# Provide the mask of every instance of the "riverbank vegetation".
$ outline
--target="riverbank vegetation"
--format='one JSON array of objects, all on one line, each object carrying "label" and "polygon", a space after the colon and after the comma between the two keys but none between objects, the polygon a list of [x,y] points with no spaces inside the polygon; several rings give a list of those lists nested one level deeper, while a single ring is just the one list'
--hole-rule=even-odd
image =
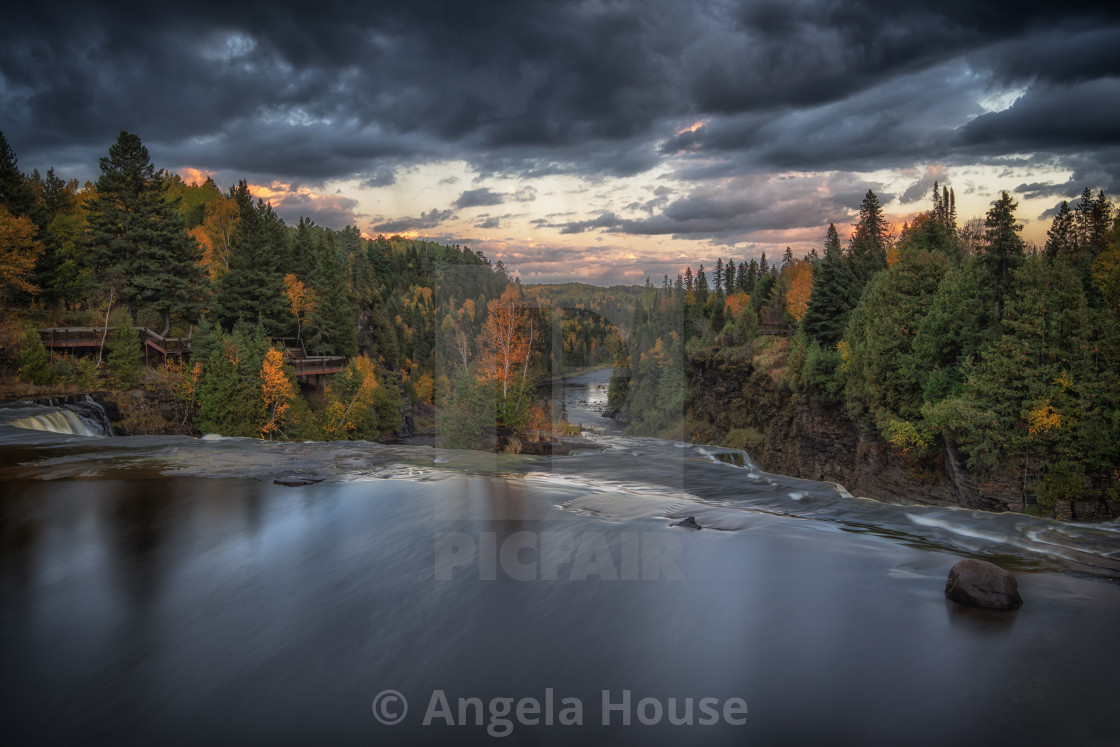
[{"label": "riverbank vegetation", "polygon": [[984,217],[958,225],[953,192],[935,187],[930,208],[896,231],[885,221],[876,194],[867,192],[846,248],[831,225],[820,251],[795,259],[789,251],[778,261],[722,262],[647,287],[637,308],[627,351],[617,360],[609,397],[630,433],[747,443],[758,434],[747,412],[739,429],[718,434],[686,411],[684,394],[690,367],[733,364],[765,374],[788,398],[838,411],[901,455],[916,479],[927,478],[942,467],[947,450],[960,455],[971,476],[981,481],[998,472],[1014,474],[1030,510],[1049,514],[1058,503],[1120,500],[1120,213],[1105,194],[1086,191],[1076,203],[1060,205],[1043,247],[1028,246],[1020,239],[1014,200],[1004,192]]},{"label": "riverbank vegetation", "polygon": [[[303,218],[289,226],[242,180],[224,192],[210,178],[194,184],[154,167],[139,137],[123,131],[101,161],[97,182],[80,185],[53,172],[22,174],[14,151],[0,133],[0,282],[4,311],[0,326],[0,367],[7,395],[140,388],[174,398],[186,432],[271,438],[372,439],[417,430],[445,412],[444,441],[451,446],[482,443],[486,430],[552,426],[552,415],[534,407],[531,387],[563,369],[610,362],[621,344],[617,330],[581,302],[542,291],[524,292],[502,265],[469,248],[395,236],[363,237],[357,228],[328,229]],[[46,349],[37,328],[86,327],[104,331],[94,347]],[[306,356],[343,356],[337,373],[299,380],[291,362]],[[143,346],[136,329],[145,327],[190,346],[184,355],[165,355]]]}]

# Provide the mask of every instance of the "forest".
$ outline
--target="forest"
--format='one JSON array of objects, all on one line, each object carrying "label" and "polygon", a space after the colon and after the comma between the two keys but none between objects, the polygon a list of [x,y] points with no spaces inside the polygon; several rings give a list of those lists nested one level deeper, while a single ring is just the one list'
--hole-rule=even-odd
[{"label": "forest", "polygon": [[[1014,200],[1004,191],[985,216],[959,221],[953,189],[935,184],[928,209],[898,228],[889,225],[875,192],[867,191],[846,244],[831,224],[818,252],[715,262],[644,286],[604,288],[576,283],[523,288],[502,265],[469,248],[395,236],[363,237],[357,228],[329,229],[303,218],[289,226],[243,180],[224,191],[210,179],[193,184],[154,166],[138,136],[122,131],[100,162],[97,182],[80,185],[53,172],[22,174],[15,153],[0,133],[0,370],[9,396],[74,391],[146,389],[175,404],[175,432],[292,439],[376,439],[436,426],[444,446],[493,447],[493,431],[564,430],[563,413],[546,412],[535,393],[537,385],[570,369],[613,365],[608,408],[635,435],[708,440],[749,448],[761,437],[749,427],[717,433],[688,411],[696,367],[714,360],[764,373],[784,397],[840,412],[899,454],[919,481],[951,450],[976,477],[1013,470],[1035,510],[1046,514],[1059,500],[1120,500],[1120,212],[1100,190],[1059,206],[1042,247],[1022,241]],[[102,344],[93,350],[46,349],[39,330],[53,326],[103,329]],[[189,354],[164,356],[147,367],[140,330],[189,341]],[[295,376],[292,356],[345,356],[339,372],[309,381]],[[133,422],[136,433],[154,425]]]},{"label": "forest", "polygon": [[[526,295],[502,265],[469,248],[395,236],[364,238],[356,227],[331,230],[303,218],[290,227],[243,180],[223,192],[210,178],[195,185],[154,166],[138,135],[122,131],[100,162],[97,182],[80,185],[53,172],[23,174],[14,151],[0,133],[0,287],[4,309],[0,327],[0,369],[14,394],[144,388],[176,402],[181,432],[289,439],[375,439],[399,433],[406,418],[430,427],[438,411],[446,446],[482,445],[488,428],[554,427],[553,417],[535,404],[534,385],[569,368],[611,363],[621,342],[617,330],[590,309],[591,296],[550,298],[547,292]],[[55,327],[105,328],[103,345],[91,350],[46,350],[37,330]],[[298,381],[291,365],[292,356],[346,356],[345,368],[325,382]],[[140,329],[189,342],[189,353],[146,368]],[[135,431],[157,427],[150,423],[132,423]]]},{"label": "forest", "polygon": [[935,184],[929,208],[896,231],[886,221],[876,194],[867,191],[846,247],[831,224],[820,251],[796,259],[788,249],[779,261],[723,262],[647,286],[637,306],[627,351],[617,360],[609,402],[631,433],[676,438],[724,439],[727,444],[750,448],[761,436],[750,427],[714,434],[688,412],[689,368],[714,360],[764,373],[784,396],[825,409],[835,409],[886,443],[907,463],[915,480],[929,477],[947,448],[962,455],[969,472],[981,479],[997,470],[1014,471],[1032,511],[1049,515],[1057,501],[1120,499],[1120,213],[1104,193],[1086,190],[1076,203],[1061,202],[1042,247],[1028,246],[1019,235],[1015,201],[1004,191],[985,216],[958,225],[953,191]]}]

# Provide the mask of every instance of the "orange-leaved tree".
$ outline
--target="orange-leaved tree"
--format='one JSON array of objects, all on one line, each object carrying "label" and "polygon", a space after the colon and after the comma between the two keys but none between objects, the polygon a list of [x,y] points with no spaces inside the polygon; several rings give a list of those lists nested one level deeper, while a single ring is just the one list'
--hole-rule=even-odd
[{"label": "orange-leaved tree", "polygon": [[289,310],[297,322],[297,340],[301,340],[302,324],[307,321],[309,315],[315,304],[315,296],[313,290],[293,274],[287,274],[284,278],[286,296],[289,302]]},{"label": "orange-leaved tree", "polygon": [[498,404],[498,425],[517,425],[528,412],[529,399],[527,395],[529,361],[534,332],[531,319],[526,309],[521,306],[522,297],[520,287],[511,283],[499,297],[488,302],[488,316],[480,340],[481,353],[478,364],[478,374],[483,381],[495,382],[500,392]]},{"label": "orange-leaved tree", "polygon": [[270,347],[264,358],[260,374],[262,379],[261,394],[267,419],[261,427],[261,434],[271,439],[273,433],[284,435],[281,429],[286,414],[296,396],[295,386],[290,374],[284,367],[283,354],[277,349]]},{"label": "orange-leaved tree", "polygon": [[191,234],[203,249],[202,263],[206,268],[211,280],[215,280],[229,269],[229,263],[232,252],[232,241],[240,220],[240,212],[236,201],[227,197],[221,196],[207,204],[205,211],[205,218],[202,224],[191,230]]},{"label": "orange-leaved tree", "polygon": [[790,277],[790,285],[787,294],[787,307],[791,316],[799,322],[803,319],[808,310],[813,283],[813,264],[806,260],[800,259],[793,262],[786,270]]},{"label": "orange-leaved tree", "polygon": [[379,382],[374,364],[368,356],[361,355],[352,359],[344,370],[335,377],[326,393],[329,401],[324,413],[324,431],[328,439],[374,438],[382,432],[394,430],[400,418],[393,419],[394,410],[399,410],[396,402]]},{"label": "orange-leaved tree", "polygon": [[0,205],[0,294],[6,296],[10,289],[36,295],[40,289],[31,282],[38,256],[43,250],[43,244],[36,239],[37,227],[29,218],[23,216],[16,218],[4,207]]}]

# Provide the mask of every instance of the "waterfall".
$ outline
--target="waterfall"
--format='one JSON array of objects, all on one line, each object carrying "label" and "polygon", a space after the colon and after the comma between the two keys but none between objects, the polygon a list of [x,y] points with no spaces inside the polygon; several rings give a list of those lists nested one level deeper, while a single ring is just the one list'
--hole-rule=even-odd
[{"label": "waterfall", "polygon": [[11,426],[32,430],[71,435],[102,437],[113,435],[109,419],[103,407],[86,394],[83,401],[71,402],[60,402],[54,399],[49,400],[49,405],[36,406],[33,412],[20,418],[9,421]]}]

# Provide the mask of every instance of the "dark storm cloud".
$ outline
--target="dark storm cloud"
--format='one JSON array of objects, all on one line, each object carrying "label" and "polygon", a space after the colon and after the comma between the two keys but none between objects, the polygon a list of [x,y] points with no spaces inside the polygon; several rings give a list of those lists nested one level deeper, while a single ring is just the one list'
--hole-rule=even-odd
[{"label": "dark storm cloud", "polygon": [[961,131],[961,141],[966,147],[999,145],[1011,152],[1059,151],[1106,147],[1120,142],[1120,78],[1106,78],[1066,85],[1033,84],[1010,109],[981,115],[969,122]]},{"label": "dark storm cloud", "polygon": [[[785,229],[814,228],[833,222],[843,224],[849,220],[868,190],[877,190],[879,185],[856,182],[847,175],[837,175],[822,178],[772,179],[761,177],[745,177],[726,183],[699,186],[686,195],[671,202],[659,213],[644,218],[634,219],[621,217],[612,212],[605,212],[592,219],[556,224],[564,234],[574,234],[597,230],[638,235],[668,235],[678,238],[706,239],[735,244],[750,241],[752,236]],[[877,192],[881,204],[889,201],[894,195]]]},{"label": "dark storm cloud", "polygon": [[358,204],[356,200],[340,195],[317,195],[305,190],[287,189],[270,194],[268,199],[278,215],[288,223],[294,224],[302,217],[311,217],[318,224],[329,227],[353,226],[357,224],[360,215],[357,211]]},{"label": "dark storm cloud", "polygon": [[453,204],[458,209],[481,206],[489,206],[498,205],[504,202],[504,196],[494,192],[488,188],[482,188],[464,191],[460,196]]},{"label": "dark storm cloud", "polygon": [[423,230],[436,228],[441,224],[450,220],[454,220],[457,216],[452,210],[438,210],[434,208],[429,211],[421,213],[420,217],[409,217],[381,222],[372,226],[373,231],[379,233],[390,234],[416,230]]},{"label": "dark storm cloud", "polygon": [[[1050,2],[982,3],[960,0],[920,4],[878,0],[776,0],[769,2],[638,0],[568,2],[541,0],[374,2],[356,4],[325,0],[319,3],[122,5],[115,13],[103,3],[19,3],[6,10],[0,37],[0,126],[27,169],[72,164],[77,178],[95,177],[96,163],[122,128],[141,135],[159,166],[201,168],[255,179],[314,182],[350,177],[370,187],[388,186],[399,166],[454,158],[467,161],[480,175],[622,177],[643,173],[671,159],[676,180],[695,181],[777,171],[869,170],[998,158],[1014,153],[1050,153],[1067,165],[1096,158],[1120,141],[1120,19],[1113,3],[1087,0],[1069,8]],[[706,226],[716,232],[727,207],[712,193],[713,204],[700,209],[700,189],[632,227]],[[1008,110],[983,113],[976,97],[1024,86],[1024,97]],[[1109,186],[1120,178],[1116,158],[1103,167]],[[494,198],[472,189],[459,200],[484,199]],[[696,121],[703,127],[673,135]]]}]

